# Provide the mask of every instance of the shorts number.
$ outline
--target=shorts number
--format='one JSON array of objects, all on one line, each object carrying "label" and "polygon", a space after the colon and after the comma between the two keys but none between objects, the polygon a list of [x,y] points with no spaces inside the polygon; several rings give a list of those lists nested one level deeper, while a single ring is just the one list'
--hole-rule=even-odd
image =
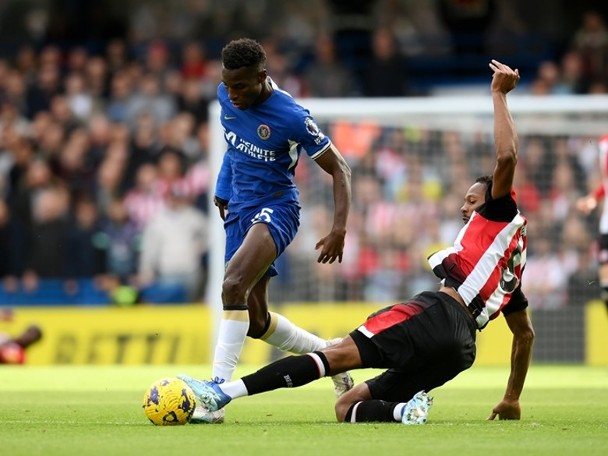
[{"label": "shorts number", "polygon": [[264,208],[258,213],[257,213],[251,221],[253,223],[257,223],[261,222],[266,223],[271,223],[271,214],[275,211],[272,209],[268,208]]}]

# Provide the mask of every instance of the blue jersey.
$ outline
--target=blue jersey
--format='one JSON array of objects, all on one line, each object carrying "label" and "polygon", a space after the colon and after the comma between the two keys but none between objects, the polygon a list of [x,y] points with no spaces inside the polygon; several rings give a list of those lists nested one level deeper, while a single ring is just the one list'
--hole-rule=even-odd
[{"label": "blue jersey", "polygon": [[229,212],[237,212],[272,202],[281,202],[299,204],[299,193],[294,182],[295,169],[302,151],[315,160],[329,148],[331,141],[319,129],[309,111],[301,106],[286,92],[279,89],[274,82],[270,81],[274,89],[268,99],[245,110],[239,110],[230,103],[226,89],[222,83],[218,89],[218,98],[221,108],[221,120],[227,145],[227,149],[217,181],[215,195],[229,201]]}]

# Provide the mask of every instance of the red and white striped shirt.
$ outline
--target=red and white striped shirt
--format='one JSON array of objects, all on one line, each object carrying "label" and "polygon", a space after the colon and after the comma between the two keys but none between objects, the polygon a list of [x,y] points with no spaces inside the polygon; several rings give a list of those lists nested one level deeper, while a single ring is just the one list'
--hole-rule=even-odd
[{"label": "red and white striped shirt", "polygon": [[455,288],[471,310],[480,329],[493,319],[508,302],[520,283],[526,259],[527,239],[527,221],[518,210],[513,195],[509,195],[494,200],[487,197],[486,202],[474,212],[469,221],[461,230],[452,247],[436,252],[427,259],[433,271],[446,285]]}]

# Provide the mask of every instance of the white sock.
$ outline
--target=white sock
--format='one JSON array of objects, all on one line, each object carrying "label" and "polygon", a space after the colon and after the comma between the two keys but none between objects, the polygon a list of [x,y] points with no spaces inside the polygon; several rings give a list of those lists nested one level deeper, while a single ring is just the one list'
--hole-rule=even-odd
[{"label": "white sock", "polygon": [[395,420],[400,422],[402,419],[403,410],[407,403],[398,403],[393,410],[393,416]]},{"label": "white sock", "polygon": [[249,327],[249,315],[247,310],[231,310],[223,312],[223,316],[219,327],[218,338],[215,349],[212,377],[216,381],[230,381],[235,369],[240,356]]},{"label": "white sock", "polygon": [[247,396],[248,392],[243,381],[239,379],[235,381],[225,383],[220,385],[222,391],[233,399],[240,397]]},{"label": "white sock", "polygon": [[271,312],[270,314],[271,322],[269,328],[266,332],[260,339],[276,347],[281,350],[298,354],[304,354],[323,349],[327,346],[327,341],[295,325],[282,315]]}]

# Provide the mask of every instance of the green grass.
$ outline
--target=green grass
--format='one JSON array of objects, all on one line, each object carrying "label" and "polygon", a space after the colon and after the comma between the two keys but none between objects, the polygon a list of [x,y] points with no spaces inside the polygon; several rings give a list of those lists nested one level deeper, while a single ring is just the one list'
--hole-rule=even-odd
[{"label": "green grass", "polygon": [[[313,455],[363,455],[380,456],[396,454],[461,455],[574,455],[579,456],[608,454],[608,368],[591,368],[560,366],[532,366],[522,401],[523,415],[521,421],[486,421],[491,409],[501,399],[508,369],[474,367],[432,394],[435,399],[427,425],[407,427],[397,423],[357,424],[338,424],[333,416],[333,392],[330,380],[326,379],[296,390],[281,390],[237,400],[227,407],[226,423],[222,425],[191,425],[172,427],[155,427],[147,421],[140,406],[146,387],[158,378],[182,372],[204,377],[209,376],[209,369],[196,366],[136,367],[15,367],[1,366],[0,374],[0,455],[105,455],[255,455],[274,456]],[[361,381],[373,375],[374,371],[356,371],[355,381]],[[239,374],[250,373],[253,367],[240,367]]]}]

